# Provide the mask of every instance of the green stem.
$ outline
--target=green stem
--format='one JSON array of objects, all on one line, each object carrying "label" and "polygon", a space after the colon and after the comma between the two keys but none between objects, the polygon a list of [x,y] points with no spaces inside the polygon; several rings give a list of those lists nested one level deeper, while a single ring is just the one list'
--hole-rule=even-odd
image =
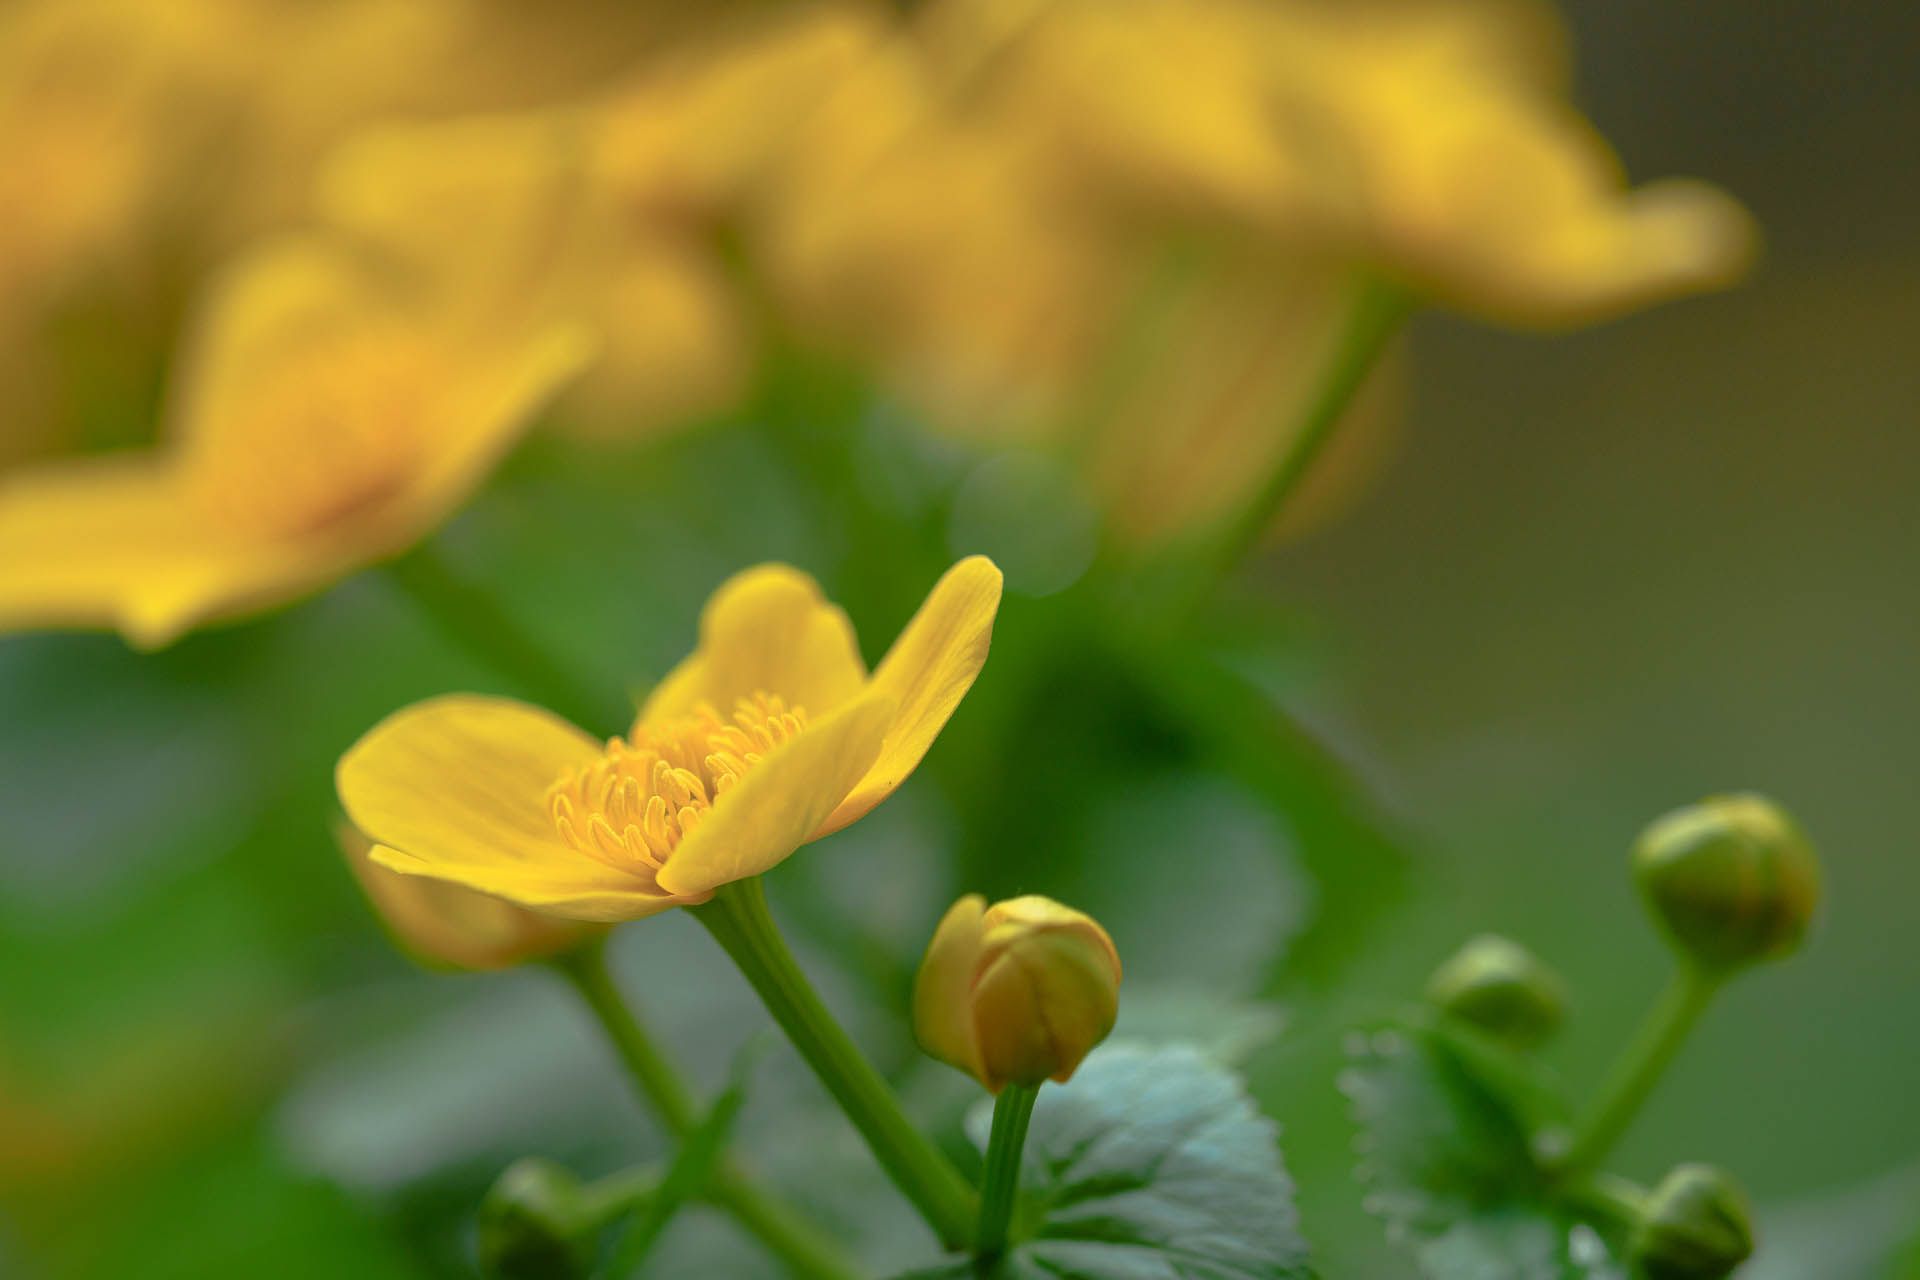
[{"label": "green stem", "polygon": [[858,1130],[885,1171],[949,1249],[963,1249],[972,1242],[976,1201],[973,1192],[950,1162],[907,1118],[890,1088],[825,1007],[792,956],[768,910],[758,877],[723,886],[709,903],[690,909],[744,974],[784,1032]]},{"label": "green stem", "polygon": [[[632,1079],[675,1137],[684,1140],[698,1129],[703,1118],[700,1105],[676,1068],[660,1050],[616,989],[606,963],[604,941],[595,941],[555,959],[553,966],[569,981],[599,1021]],[[858,1280],[862,1273],[842,1257],[836,1247],[794,1212],[759,1189],[733,1161],[723,1158],[707,1184],[703,1197],[729,1212],[797,1277],[807,1280]]]},{"label": "green stem", "polygon": [[480,586],[460,574],[427,542],[385,565],[388,577],[449,640],[520,687],[523,692],[593,733],[625,731],[626,726],[609,698],[595,693],[589,683],[581,681],[532,636]]},{"label": "green stem", "polygon": [[1004,1251],[1016,1196],[1025,1140],[1033,1106],[1039,1092],[1040,1085],[1008,1084],[997,1097],[983,1175],[975,1254],[979,1269],[988,1271]]},{"label": "green stem", "polygon": [[1298,488],[1325,447],[1392,337],[1398,332],[1411,307],[1405,294],[1385,282],[1368,276],[1359,283],[1352,294],[1340,339],[1313,395],[1294,420],[1287,424],[1289,446],[1261,489],[1222,532],[1214,546],[1214,560],[1208,571],[1198,575],[1209,587],[1220,580],[1256,546]]},{"label": "green stem", "polygon": [[658,1191],[663,1177],[663,1170],[656,1164],[617,1171],[582,1187],[583,1215],[586,1231],[597,1233],[623,1215],[636,1209]]},{"label": "green stem", "polygon": [[604,940],[597,940],[557,957],[553,965],[572,985],[600,1023],[620,1059],[641,1092],[675,1137],[684,1137],[698,1126],[701,1114],[700,1106],[679,1072],[655,1044],[616,987],[606,962]]},{"label": "green stem", "polygon": [[1613,1066],[1598,1094],[1577,1126],[1574,1139],[1555,1171],[1565,1179],[1591,1172],[1605,1159],[1639,1110],[1719,988],[1721,979],[1681,960],[1664,991]]},{"label": "green stem", "polygon": [[1605,1173],[1596,1173],[1559,1189],[1562,1201],[1593,1218],[1623,1229],[1631,1229],[1643,1216],[1648,1195],[1644,1188],[1628,1179]]}]

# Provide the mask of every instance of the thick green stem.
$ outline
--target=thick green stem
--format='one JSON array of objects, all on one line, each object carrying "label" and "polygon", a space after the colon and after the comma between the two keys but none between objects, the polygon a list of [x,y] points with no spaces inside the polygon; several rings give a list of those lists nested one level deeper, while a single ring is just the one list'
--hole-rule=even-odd
[{"label": "thick green stem", "polygon": [[526,694],[596,735],[624,731],[626,727],[612,698],[596,694],[589,683],[580,680],[533,637],[483,589],[454,570],[429,543],[423,543],[384,566],[389,577],[449,640],[514,683]]},{"label": "thick green stem", "polygon": [[1017,1191],[1025,1140],[1032,1109],[1041,1086],[1008,1084],[996,1100],[984,1169],[975,1250],[976,1261],[982,1271],[990,1270],[1005,1249]]},{"label": "thick green stem", "polygon": [[1681,960],[1666,988],[1613,1066],[1605,1082],[1575,1129],[1575,1138],[1555,1170],[1562,1178],[1571,1178],[1591,1172],[1604,1160],[1632,1121],[1719,988],[1721,979]]},{"label": "thick green stem", "polygon": [[949,1161],[906,1116],[889,1086],[862,1054],[821,1001],[789,951],[768,910],[758,877],[725,885],[709,903],[690,909],[742,971],[773,1017],[846,1114],[898,1188],[912,1202],[948,1249],[963,1249],[972,1242],[976,1202],[972,1190]]},{"label": "thick green stem", "polygon": [[[569,980],[601,1025],[637,1087],[675,1137],[684,1140],[699,1128],[703,1111],[681,1075],[653,1041],[616,988],[606,964],[603,943],[595,941],[554,960],[554,967]],[[728,1211],[773,1254],[781,1260],[791,1274],[804,1280],[859,1280],[862,1273],[804,1219],[759,1189],[733,1161],[722,1158],[709,1179],[703,1198]]]},{"label": "thick green stem", "polygon": [[1259,542],[1310,471],[1410,309],[1406,295],[1389,284],[1369,277],[1361,281],[1351,296],[1344,325],[1333,354],[1313,394],[1296,417],[1284,424],[1289,446],[1259,491],[1223,531],[1214,545],[1216,559],[1209,572],[1199,575],[1210,587],[1234,567]]}]

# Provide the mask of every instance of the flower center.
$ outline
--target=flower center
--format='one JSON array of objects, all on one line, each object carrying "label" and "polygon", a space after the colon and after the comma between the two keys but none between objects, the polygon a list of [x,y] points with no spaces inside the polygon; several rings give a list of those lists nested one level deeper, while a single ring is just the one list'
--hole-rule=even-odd
[{"label": "flower center", "polygon": [[702,821],[714,803],[770,751],[805,730],[806,713],[775,695],[760,692],[737,701],[730,720],[723,720],[712,707],[703,703],[690,713],[659,725],[637,727],[631,740],[613,737],[600,760],[560,779],[549,788],[546,799],[558,834],[570,847],[623,870],[652,875],[662,867],[682,839]]}]

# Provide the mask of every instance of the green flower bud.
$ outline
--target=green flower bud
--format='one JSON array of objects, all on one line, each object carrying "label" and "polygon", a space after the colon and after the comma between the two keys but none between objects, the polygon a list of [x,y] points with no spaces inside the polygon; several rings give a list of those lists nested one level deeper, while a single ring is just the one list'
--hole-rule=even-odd
[{"label": "green flower bud", "polygon": [[1428,1001],[1444,1012],[1467,1023],[1517,1051],[1531,1050],[1547,1040],[1563,1021],[1568,996],[1563,981],[1521,945],[1502,937],[1485,933],[1470,940],[1434,972],[1427,986]]},{"label": "green flower bud", "polygon": [[1652,911],[1681,952],[1709,972],[1724,973],[1763,960],[1785,957],[1799,946],[1820,898],[1820,871],[1814,850],[1793,820],[1769,801],[1756,795],[1716,796],[1658,819],[1641,835],[1632,853],[1635,875]]},{"label": "green flower bud", "polygon": [[1649,1197],[1630,1239],[1630,1257],[1645,1280],[1722,1280],[1752,1254],[1754,1244],[1749,1204],[1743,1192],[1726,1172],[1706,1165],[1686,1164],[1675,1167]]},{"label": "green flower bud", "polygon": [[583,1280],[592,1268],[591,1237],[594,1217],[577,1177],[565,1167],[536,1156],[517,1160],[502,1173],[484,1199],[478,1217],[478,1242],[481,1265],[487,1273],[508,1280]]}]

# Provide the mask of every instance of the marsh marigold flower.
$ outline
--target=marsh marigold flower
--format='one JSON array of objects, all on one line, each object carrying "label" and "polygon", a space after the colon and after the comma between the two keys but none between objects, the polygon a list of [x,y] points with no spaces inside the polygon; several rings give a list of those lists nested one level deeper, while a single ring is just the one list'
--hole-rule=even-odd
[{"label": "marsh marigold flower", "polygon": [[1578,325],[1736,280],[1754,252],[1752,219],[1721,191],[1687,180],[1631,188],[1616,157],[1566,100],[1564,38],[1548,6],[1524,0],[1362,0],[1336,5],[1283,0],[932,0],[795,127],[782,203],[758,228],[777,294],[816,334],[856,351],[936,424],[969,436],[1041,442],[1082,461],[1121,541],[1144,543],[1179,535],[1242,507],[1279,460],[1338,347],[1358,281],[1382,280],[1395,291],[1521,328]]},{"label": "marsh marigold flower", "polygon": [[544,912],[584,920],[623,921],[705,901],[723,884],[764,873],[803,844],[846,826],[874,808],[913,771],[985,662],[1002,578],[992,562],[976,556],[949,569],[871,675],[864,668],[847,615],[826,601],[811,578],[787,566],[766,565],[740,573],[717,590],[702,613],[699,646],[648,696],[628,734],[602,742],[545,710],[506,698],[450,694],[403,709],[369,731],[339,762],[338,796],[354,824],[374,841],[373,861],[394,871],[450,882]]},{"label": "marsh marigold flower", "polygon": [[961,897],[943,918],[929,946],[916,981],[913,1013],[916,1038],[929,1054],[975,1076],[992,1093],[1010,1084],[1036,1085],[1045,1080],[1068,1081],[1086,1054],[1109,1034],[1117,1015],[1121,965],[1111,938],[1093,918],[1044,897],[1029,895],[989,905],[977,894]]},{"label": "marsh marigold flower", "polygon": [[138,647],[160,646],[201,621],[240,615],[308,593],[357,568],[404,550],[462,503],[587,353],[579,332],[557,325],[506,337],[488,330],[473,317],[428,305],[394,289],[324,240],[299,238],[276,242],[247,257],[216,287],[179,377],[170,440],[158,452],[83,458],[18,470],[0,478],[0,629],[70,625],[113,625]]},{"label": "marsh marigold flower", "polygon": [[334,832],[349,867],[383,923],[403,950],[429,966],[476,970],[497,970],[558,955],[576,948],[602,932],[602,926],[534,912],[454,884],[394,872],[371,861],[372,842],[349,824],[339,823]]}]

